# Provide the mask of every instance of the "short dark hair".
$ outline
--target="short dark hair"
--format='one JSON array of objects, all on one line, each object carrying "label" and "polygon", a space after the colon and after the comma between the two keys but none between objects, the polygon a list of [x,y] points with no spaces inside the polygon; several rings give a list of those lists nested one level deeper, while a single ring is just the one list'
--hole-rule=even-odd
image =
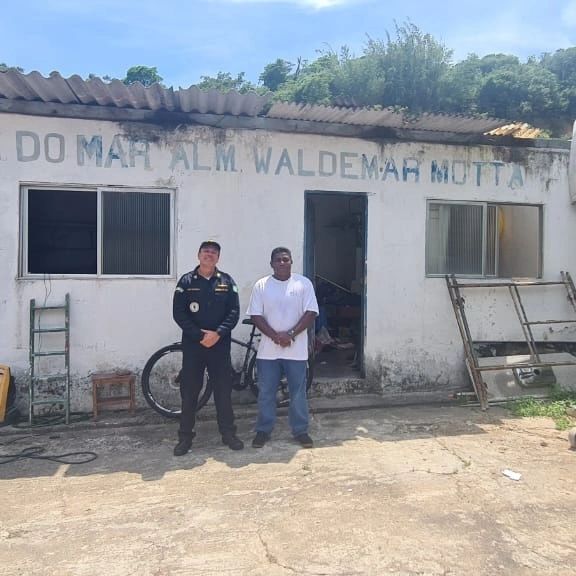
[{"label": "short dark hair", "polygon": [[283,253],[287,253],[290,257],[292,260],[292,255],[290,250],[288,248],[284,247],[277,247],[272,250],[271,255],[271,261],[273,261],[275,256],[278,254]]},{"label": "short dark hair", "polygon": [[199,247],[199,251],[200,251],[204,248],[213,248],[217,250],[220,254],[221,248],[220,244],[215,241],[210,240],[208,241],[203,241]]}]

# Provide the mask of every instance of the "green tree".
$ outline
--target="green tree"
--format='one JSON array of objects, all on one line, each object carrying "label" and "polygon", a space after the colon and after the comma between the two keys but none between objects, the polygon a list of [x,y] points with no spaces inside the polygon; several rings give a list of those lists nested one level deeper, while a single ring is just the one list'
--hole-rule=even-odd
[{"label": "green tree", "polygon": [[384,92],[385,76],[378,59],[366,54],[356,58],[352,55],[347,47],[343,47],[340,52],[338,63],[332,83],[332,94],[336,103],[340,102],[356,106],[371,106],[380,104]]},{"label": "green tree", "polygon": [[260,74],[259,81],[266,87],[272,91],[276,91],[282,84],[286,83],[291,76],[291,72],[294,66],[294,64],[282,59],[278,59],[274,62],[266,65],[263,72]]},{"label": "green tree", "polygon": [[87,79],[87,80],[100,79],[106,82],[110,82],[113,80],[117,80],[117,79],[108,75],[105,75],[101,77],[96,74],[92,73],[89,73]]},{"label": "green tree", "polygon": [[478,110],[497,117],[540,123],[544,120],[563,113],[566,104],[561,95],[557,79],[552,73],[537,63],[529,63],[497,68],[485,76],[482,86],[478,93]]},{"label": "green tree", "polygon": [[470,114],[477,112],[478,107],[477,103],[479,90],[481,89],[484,76],[480,62],[480,58],[475,54],[471,54],[464,60],[457,63],[449,68],[440,80],[439,99],[440,97],[439,109],[445,112]]},{"label": "green tree", "polygon": [[311,63],[303,62],[301,68],[297,77],[293,77],[280,86],[276,95],[276,99],[305,104],[316,104],[331,105],[333,97],[332,85],[336,76],[338,65],[338,57],[332,52],[324,52],[316,60]]},{"label": "green tree", "polygon": [[396,36],[393,40],[388,33],[386,42],[369,38],[362,57],[354,57],[346,46],[342,47],[339,54],[331,50],[320,52],[320,56],[314,61],[303,65],[298,76],[289,77],[277,90],[276,97],[282,100],[313,104],[341,104],[360,106],[372,106],[377,105],[406,107],[415,112],[436,109],[440,104],[441,80],[449,69],[452,52],[413,24],[409,22],[401,26],[396,25]]},{"label": "green tree", "polygon": [[251,91],[259,91],[255,85],[245,79],[245,72],[238,73],[235,77],[230,73],[226,72],[218,72],[215,77],[209,76],[201,76],[201,82],[195,85],[200,89],[207,90],[213,89],[222,92],[236,91],[240,93],[245,93]]},{"label": "green tree", "polygon": [[377,103],[382,92],[383,81],[377,70],[377,62],[372,58],[364,56],[356,59],[345,45],[338,54],[331,50],[320,52],[320,56],[311,63],[305,62],[301,64],[298,75],[293,75],[279,87],[276,93],[276,99],[306,104],[340,105],[355,106],[369,106]]},{"label": "green tree", "polygon": [[546,68],[555,74],[561,84],[564,85],[569,83],[574,84],[576,83],[576,47],[572,47],[567,49],[560,49],[551,54],[547,53],[543,54],[539,62]]},{"label": "green tree", "polygon": [[489,54],[481,58],[478,62],[479,67],[482,73],[485,75],[500,69],[509,69],[514,68],[520,65],[519,57],[498,53],[500,54]]},{"label": "green tree", "polygon": [[159,75],[156,67],[150,67],[139,65],[141,66],[133,66],[127,70],[126,77],[122,80],[125,84],[130,85],[138,82],[147,87],[156,83],[161,84],[163,78]]},{"label": "green tree", "polygon": [[401,25],[395,24],[396,35],[394,39],[387,33],[387,41],[369,39],[365,55],[379,62],[380,75],[384,81],[384,91],[379,104],[386,106],[397,106],[406,107],[413,112],[430,111],[436,109],[440,102],[441,80],[450,68],[452,55],[452,51],[436,40],[429,33],[424,33],[415,25],[409,21]]},{"label": "green tree", "polygon": [[576,47],[572,47],[567,49],[560,49],[551,54],[547,53],[542,55],[540,62],[543,67],[554,74],[558,81],[560,87],[561,97],[566,101],[566,106],[564,116],[564,127],[563,132],[570,132],[572,123],[576,117]]},{"label": "green tree", "polygon": [[2,72],[6,71],[10,69],[16,70],[21,73],[24,72],[24,69],[18,66],[11,66],[7,64],[2,62],[1,64],[0,62],[0,72]]}]

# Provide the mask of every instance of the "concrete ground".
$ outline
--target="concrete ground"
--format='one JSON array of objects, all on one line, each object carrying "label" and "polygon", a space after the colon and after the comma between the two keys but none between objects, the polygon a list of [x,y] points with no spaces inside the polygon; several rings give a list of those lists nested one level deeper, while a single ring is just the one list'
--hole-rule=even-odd
[{"label": "concrete ground", "polygon": [[[285,416],[280,418],[272,441],[260,450],[251,449],[253,407],[238,408],[239,435],[248,442],[245,451],[233,452],[220,444],[213,419],[201,420],[193,450],[183,458],[172,457],[177,425],[142,412],[137,417],[121,416],[28,434],[0,428],[0,454],[10,454],[35,445],[45,447],[44,455],[93,450],[99,457],[91,463],[71,465],[39,460],[21,460],[0,466],[0,575],[116,576],[237,575],[264,576],[315,575],[539,575],[576,575],[576,453],[568,449],[567,436],[546,419],[516,419],[503,409],[492,407],[487,414],[470,407],[420,407],[368,408],[371,397],[334,401],[331,411],[314,413],[311,431],[317,447],[305,451],[291,440]],[[522,475],[518,482],[501,473],[507,468]]]}]

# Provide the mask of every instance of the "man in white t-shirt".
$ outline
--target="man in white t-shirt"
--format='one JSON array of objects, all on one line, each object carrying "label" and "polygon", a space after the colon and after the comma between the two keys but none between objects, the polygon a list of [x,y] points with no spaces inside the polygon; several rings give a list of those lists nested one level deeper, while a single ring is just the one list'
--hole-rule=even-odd
[{"label": "man in white t-shirt", "polygon": [[257,352],[258,396],[258,417],[256,427],[256,435],[252,443],[254,448],[261,448],[270,437],[276,418],[276,395],[283,371],[287,378],[290,397],[289,422],[294,437],[304,448],[313,448],[313,442],[308,433],[309,417],[306,393],[306,367],[308,356],[308,340],[307,329],[313,324],[318,311],[318,306],[312,283],[308,278],[291,272],[292,258],[290,250],[284,247],[273,249],[271,256],[272,275],[260,279],[253,288],[247,313],[263,335]]}]

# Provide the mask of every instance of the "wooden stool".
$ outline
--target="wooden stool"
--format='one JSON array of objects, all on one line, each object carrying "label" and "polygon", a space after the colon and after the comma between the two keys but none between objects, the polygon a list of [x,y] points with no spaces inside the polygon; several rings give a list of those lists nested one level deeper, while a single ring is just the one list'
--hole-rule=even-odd
[{"label": "wooden stool", "polygon": [[[130,413],[133,414],[135,409],[135,385],[136,377],[132,372],[125,373],[97,373],[92,375],[93,395],[93,410],[94,418],[97,418],[99,412],[102,407],[115,406],[127,407]],[[121,395],[110,395],[110,390],[116,386],[122,386],[126,388],[126,392]],[[105,387],[108,391],[108,395],[101,397],[98,391]]]}]

